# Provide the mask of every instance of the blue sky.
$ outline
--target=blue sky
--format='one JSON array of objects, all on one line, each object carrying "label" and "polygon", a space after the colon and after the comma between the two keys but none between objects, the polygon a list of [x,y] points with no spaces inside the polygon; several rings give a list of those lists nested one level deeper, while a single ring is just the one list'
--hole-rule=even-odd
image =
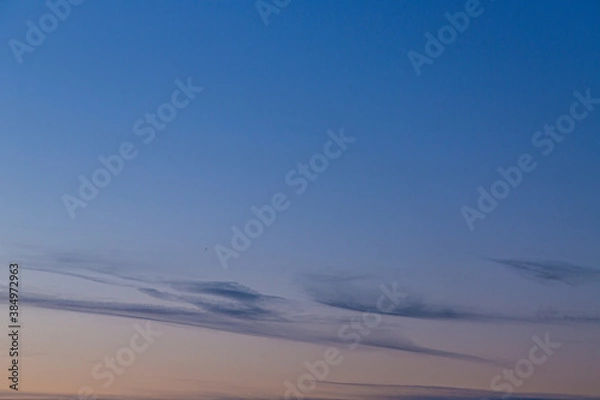
[{"label": "blue sky", "polygon": [[[531,316],[540,307],[554,306],[562,313],[595,313],[598,300],[596,277],[600,255],[596,243],[600,233],[598,195],[600,105],[546,158],[531,143],[532,134],[570,110],[574,90],[600,97],[598,3],[593,1],[481,1],[484,12],[417,77],[406,53],[424,50],[426,32],[435,32],[446,23],[444,14],[464,10],[465,1],[379,2],[294,1],[264,24],[252,1],[118,2],[89,0],[73,8],[68,18],[19,64],[8,44],[0,53],[3,123],[0,178],[5,184],[0,200],[4,256],[22,261],[28,267],[60,273],[78,271],[82,280],[95,273],[153,281],[170,278],[179,280],[233,282],[269,295],[302,301],[307,310],[318,310],[324,304],[311,296],[304,277],[311,274],[366,277],[355,291],[371,292],[378,282],[398,282],[425,302],[501,315]],[[496,168],[514,166],[522,153],[532,154],[539,165],[471,233],[459,211],[463,205],[475,206],[478,186],[488,187],[499,178]],[[213,246],[230,244],[232,225],[242,226],[252,215],[249,207],[267,204],[276,192],[288,193],[292,205],[225,271],[220,264]],[[89,176],[101,165],[96,158],[115,154],[122,142],[134,142],[139,153],[88,206],[71,219],[60,196],[77,193],[79,175]],[[286,173],[322,150],[329,130],[340,130],[357,140],[299,197],[285,182]],[[178,80],[188,80],[205,89],[147,146],[132,132],[134,122],[170,99]],[[26,20],[36,20],[49,11],[44,3],[7,1],[0,4],[0,35],[6,43],[11,39],[25,40]],[[554,278],[524,279],[514,267],[518,261],[535,261]],[[597,326],[575,326],[573,335],[597,332]],[[568,272],[585,278],[587,285],[569,285]],[[94,287],[88,293],[110,299],[106,288]],[[43,293],[45,277],[31,277]],[[536,277],[528,265],[524,277]],[[518,340],[518,328],[506,340]]]}]

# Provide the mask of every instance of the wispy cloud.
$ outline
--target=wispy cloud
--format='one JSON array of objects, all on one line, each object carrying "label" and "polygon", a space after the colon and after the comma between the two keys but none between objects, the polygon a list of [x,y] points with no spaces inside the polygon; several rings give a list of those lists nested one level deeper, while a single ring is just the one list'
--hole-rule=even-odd
[{"label": "wispy cloud", "polygon": [[[130,288],[155,300],[140,304],[117,301],[95,300],[30,293],[23,297],[23,303],[40,308],[148,320],[183,326],[204,328],[246,335],[316,344],[339,345],[341,341],[336,332],[347,318],[342,316],[324,318],[307,311],[309,304],[262,293],[237,282],[226,281],[176,280],[152,279],[128,276],[115,272],[111,268],[116,262],[108,260],[108,267],[101,265],[107,260],[91,257],[87,264],[83,255],[71,254],[55,257],[64,262],[60,268],[38,270],[87,280],[115,287]],[[307,294],[309,299],[322,306],[321,311],[336,309],[356,313],[382,313],[377,307],[377,285],[372,285],[375,290],[369,290],[365,281],[373,277],[338,274],[318,275],[305,275],[297,281]],[[385,315],[392,317],[441,321],[507,322],[582,323],[600,323],[600,316],[560,314],[514,316],[469,309],[448,305],[431,304],[416,294],[412,294]],[[361,343],[364,348],[392,350],[461,361],[502,365],[501,362],[476,355],[451,352],[415,343],[404,335],[401,327],[394,323],[392,318],[390,322],[396,329],[392,338],[380,331]]]},{"label": "wispy cloud", "polygon": [[254,301],[259,299],[263,296],[261,294],[245,286],[235,282],[186,282],[174,281],[169,283],[170,286],[182,292],[202,294],[210,294],[243,301]]},{"label": "wispy cloud", "polygon": [[[161,300],[165,304],[140,304],[117,301],[95,300],[28,293],[23,299],[24,304],[40,308],[147,320],[190,327],[198,327],[239,334],[316,344],[339,345],[341,341],[336,332],[346,319],[340,317],[323,319],[306,311],[300,302],[262,293],[236,282],[204,281],[154,281],[146,279],[114,276],[84,269],[51,271],[44,268],[44,272],[70,276],[114,286],[130,288],[155,299]],[[462,361],[488,363],[500,365],[497,361],[477,356],[446,351],[417,344],[402,336],[400,332],[395,332],[394,337],[371,337],[360,344],[365,348],[393,350]],[[357,309],[348,308],[349,312]]]},{"label": "wispy cloud", "polygon": [[573,286],[600,281],[600,270],[588,267],[575,265],[567,262],[549,261],[533,261],[514,259],[497,259],[489,258],[488,260],[502,265],[526,278],[534,280],[542,283],[555,282],[559,282]]},{"label": "wispy cloud", "polygon": [[[472,309],[451,305],[444,305],[432,304],[423,299],[417,292],[410,294],[392,309],[383,313],[392,316],[417,319],[444,321],[502,322],[519,323],[552,323],[556,324],[569,323],[600,323],[600,315],[577,315],[571,312],[558,312],[543,314],[538,313],[534,314],[511,315]],[[364,285],[360,286],[351,285],[344,279],[334,280],[329,275],[322,278],[318,275],[312,274],[298,280],[301,287],[312,300],[320,304],[343,310],[370,313],[382,313],[376,306],[376,299],[372,291],[364,291]]]}]

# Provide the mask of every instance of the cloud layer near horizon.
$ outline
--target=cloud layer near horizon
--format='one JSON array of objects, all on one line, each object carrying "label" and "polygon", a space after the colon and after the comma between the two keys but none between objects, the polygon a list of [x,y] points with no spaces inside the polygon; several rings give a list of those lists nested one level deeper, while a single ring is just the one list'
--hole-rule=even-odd
[{"label": "cloud layer near horizon", "polygon": [[[562,324],[566,323],[595,324],[600,322],[600,315],[575,315],[565,312],[554,312],[550,314],[508,315],[452,305],[430,303],[417,293],[411,293],[391,310],[382,311],[377,308],[377,300],[382,293],[377,284],[369,285],[365,284],[371,277],[361,276],[310,274],[301,276],[296,283],[323,312],[349,312],[349,316],[324,317],[306,310],[315,308],[311,304],[261,293],[237,282],[163,279],[154,279],[126,276],[115,267],[119,263],[102,257],[89,257],[71,252],[45,254],[44,259],[53,261],[53,268],[27,268],[31,270],[67,276],[105,285],[130,289],[155,300],[142,304],[112,300],[95,300],[39,293],[29,293],[23,297],[23,303],[39,308],[140,319],[247,335],[308,343],[334,345],[345,344],[339,335],[339,329],[358,313],[370,313],[388,317],[385,323],[394,328],[394,335],[390,336],[381,330],[363,338],[359,344],[365,348],[393,350],[455,360],[502,365],[502,361],[476,355],[458,353],[415,343],[404,334],[399,322],[406,318],[430,321],[444,321],[488,323],[541,323]],[[586,269],[562,266],[559,275],[564,278],[573,275],[579,276],[593,272]],[[507,260],[498,260],[503,263],[530,269],[543,267]]]},{"label": "cloud layer near horizon", "polygon": [[[323,400],[333,395],[337,400],[355,400],[366,398],[377,400],[497,400],[503,400],[503,393],[463,388],[432,386],[389,385],[385,384],[367,384],[325,381],[320,383],[325,386],[328,397],[316,396],[306,396],[306,400]],[[510,395],[512,400],[600,400],[600,397],[593,397],[539,394],[515,394]],[[54,400],[61,398],[72,400],[77,399],[70,395],[65,395],[34,393],[0,393],[0,399],[39,400]],[[280,400],[282,396],[272,397],[233,396],[220,393],[202,395],[202,399],[213,400]],[[199,395],[188,395],[164,393],[160,395],[152,395],[151,400],[197,400]],[[109,396],[97,395],[96,400],[148,400],[149,396]]]}]

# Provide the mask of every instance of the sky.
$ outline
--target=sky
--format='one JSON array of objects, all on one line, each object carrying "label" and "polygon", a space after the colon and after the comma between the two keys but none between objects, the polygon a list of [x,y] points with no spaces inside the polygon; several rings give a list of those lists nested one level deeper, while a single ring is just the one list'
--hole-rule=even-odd
[{"label": "sky", "polygon": [[[443,398],[598,398],[600,239],[600,77],[600,3],[593,1],[320,1],[316,0],[130,1],[0,1],[0,107],[2,118],[0,232],[2,315],[9,316],[9,263],[19,264],[19,392],[4,379],[0,399],[92,399],[256,399],[305,398],[368,399]],[[557,344],[543,362],[533,363],[543,341]],[[119,374],[103,365],[107,357],[117,358]],[[515,370],[528,377],[512,382],[502,374]],[[13,361],[5,350],[0,357],[4,369]],[[306,363],[327,369],[313,374]],[[9,336],[3,334],[2,348],[10,347]]]}]

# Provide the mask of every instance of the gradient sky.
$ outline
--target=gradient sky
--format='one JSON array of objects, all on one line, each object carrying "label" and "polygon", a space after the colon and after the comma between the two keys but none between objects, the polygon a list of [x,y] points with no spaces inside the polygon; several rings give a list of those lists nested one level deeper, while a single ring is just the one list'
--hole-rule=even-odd
[{"label": "gradient sky", "polygon": [[[532,134],[570,110],[576,90],[600,98],[600,2],[481,0],[482,14],[417,77],[406,53],[412,50],[423,53],[426,32],[435,32],[446,23],[443,14],[464,10],[465,1],[337,1],[295,0],[264,24],[253,1],[87,1],[78,7],[19,65],[8,44],[10,39],[25,40],[28,20],[36,21],[49,10],[44,2],[0,2],[0,36],[6,44],[0,54],[2,134],[0,181],[4,183],[0,201],[2,263],[18,262],[22,265],[23,347],[22,391],[32,393],[73,395],[82,384],[118,397],[153,395],[184,399],[188,396],[281,398],[285,380],[294,381],[306,371],[302,363],[319,359],[329,344],[343,349],[344,361],[311,395],[401,398],[412,385],[434,399],[442,386],[460,389],[465,398],[479,398],[494,376],[527,355],[534,335],[549,334],[564,345],[519,388],[519,392],[598,396],[600,239],[600,104],[547,157],[531,144]],[[253,216],[250,207],[266,205],[277,191],[287,194],[292,205],[225,270],[214,251],[216,244],[230,246],[233,225],[241,227]],[[513,166],[524,152],[532,155],[539,166],[470,232],[461,213],[461,206],[476,207],[479,185],[487,189],[500,177],[496,169]],[[95,364],[124,345],[143,320],[152,320],[164,333],[110,388],[104,389],[89,373]],[[72,220],[60,196],[77,193],[80,174],[89,178],[100,165],[98,157],[116,153],[123,142],[133,142],[140,153]],[[409,296],[357,350],[349,350],[335,332],[360,311],[375,311],[381,284],[396,282]],[[170,99],[178,80],[205,88],[148,146],[133,131],[134,122]],[[285,181],[286,173],[322,150],[329,132],[342,130],[356,141],[298,196]],[[3,384],[0,398],[14,396]],[[0,278],[5,293],[8,272]]]}]

